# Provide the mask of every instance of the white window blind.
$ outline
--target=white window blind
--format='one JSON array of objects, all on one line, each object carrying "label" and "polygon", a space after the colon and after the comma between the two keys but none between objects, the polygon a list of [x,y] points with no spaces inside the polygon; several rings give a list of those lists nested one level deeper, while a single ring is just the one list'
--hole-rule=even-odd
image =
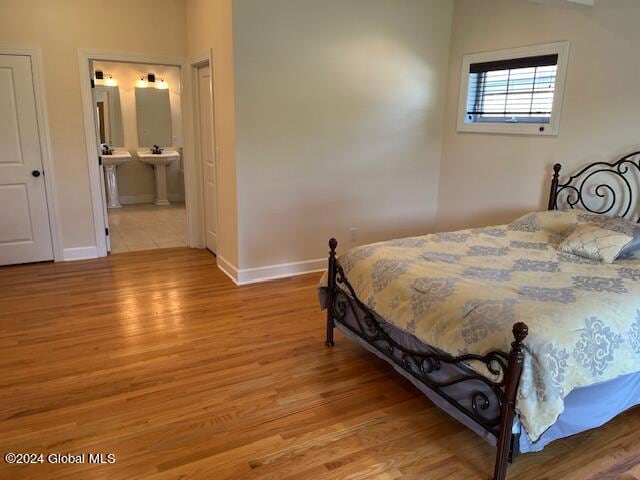
[{"label": "white window blind", "polygon": [[552,113],[558,65],[558,54],[554,54],[478,63],[470,63],[469,72],[466,112],[468,122],[513,123],[549,123]]}]

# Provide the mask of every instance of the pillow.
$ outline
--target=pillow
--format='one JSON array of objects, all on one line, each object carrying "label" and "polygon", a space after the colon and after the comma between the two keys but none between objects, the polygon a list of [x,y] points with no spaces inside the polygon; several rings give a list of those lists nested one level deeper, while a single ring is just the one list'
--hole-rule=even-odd
[{"label": "pillow", "polygon": [[636,234],[631,242],[626,246],[620,254],[626,257],[631,257],[636,259],[640,259],[640,234]]},{"label": "pillow", "polygon": [[567,231],[573,229],[578,223],[578,212],[574,210],[569,210],[565,211],[545,211],[528,213],[509,224],[508,229],[513,231],[532,232],[543,231],[553,235],[560,234],[566,235]]},{"label": "pillow", "polygon": [[607,230],[628,235],[632,237],[632,241],[624,247],[620,255],[625,257],[636,256],[640,255],[640,224],[631,221],[620,217],[608,217],[603,215],[586,212],[581,211],[577,216],[578,222],[583,223],[585,222],[593,224]]},{"label": "pillow", "polygon": [[578,226],[588,223],[595,224],[606,230],[629,235],[633,237],[633,241],[626,245],[620,255],[626,258],[633,258],[640,259],[640,224],[621,217],[612,217],[579,209],[568,209],[566,210],[554,210],[528,213],[517,219],[506,227],[510,230],[528,232],[534,232],[543,231],[549,234],[551,243],[555,244],[559,243]]},{"label": "pillow", "polygon": [[625,233],[621,233],[603,228],[599,225],[595,223],[588,223],[577,227],[559,246],[558,250],[562,252],[575,255],[610,264],[623,253],[625,247],[633,241],[634,237]]}]

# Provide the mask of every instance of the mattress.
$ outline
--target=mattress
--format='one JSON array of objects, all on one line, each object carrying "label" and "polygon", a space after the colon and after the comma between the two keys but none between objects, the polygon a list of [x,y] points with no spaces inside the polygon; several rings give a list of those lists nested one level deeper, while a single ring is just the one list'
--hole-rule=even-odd
[{"label": "mattress", "polygon": [[455,355],[470,353],[483,355],[492,350],[508,351],[512,340],[511,326],[518,321],[527,323],[530,331],[525,343],[525,359],[515,407],[521,423],[534,443],[554,424],[565,408],[565,398],[577,389],[603,383],[640,370],[640,260],[626,260],[605,264],[557,251],[556,247],[578,224],[591,221],[594,216],[583,212],[544,212],[529,214],[508,225],[408,238],[357,247],[337,259],[359,299],[397,329],[440,351]]}]

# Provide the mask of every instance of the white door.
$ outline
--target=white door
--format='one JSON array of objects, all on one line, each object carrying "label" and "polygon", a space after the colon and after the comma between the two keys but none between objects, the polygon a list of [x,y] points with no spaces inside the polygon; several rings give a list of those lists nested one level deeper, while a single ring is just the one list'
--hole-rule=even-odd
[{"label": "white door", "polygon": [[[101,192],[103,215],[105,231],[105,243],[107,252],[111,252],[110,237],[108,233],[109,229],[108,210],[107,211],[106,191],[104,169],[100,161],[99,173]],[[94,124],[96,139],[96,145],[98,146],[98,150],[96,153],[96,162],[99,157],[101,150],[100,126],[97,109],[97,99],[95,85],[92,81],[92,100],[94,120]],[[92,73],[94,70],[93,65],[93,61],[90,61],[89,69]],[[106,105],[109,102],[105,102]]]},{"label": "white door", "polygon": [[47,205],[33,83],[30,57],[18,55],[0,55],[0,265],[42,261],[53,259],[53,252]]},{"label": "white door", "polygon": [[208,65],[198,69],[199,124],[200,149],[202,161],[204,197],[204,205],[206,240],[206,247],[214,253],[216,252],[217,238],[217,198],[216,193],[217,181],[215,156],[213,150],[212,103],[210,69]]}]

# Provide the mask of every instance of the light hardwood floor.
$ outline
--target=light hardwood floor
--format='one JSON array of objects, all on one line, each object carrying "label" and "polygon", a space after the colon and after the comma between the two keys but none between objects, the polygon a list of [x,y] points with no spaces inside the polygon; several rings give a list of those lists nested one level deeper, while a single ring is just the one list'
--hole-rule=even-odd
[{"label": "light hardwood floor", "polygon": [[[494,449],[440,411],[388,366],[339,334],[334,350],[323,346],[324,322],[316,300],[317,274],[237,288],[215,266],[215,258],[207,252],[183,248],[119,254],[107,259],[74,263],[31,265],[0,269],[0,452],[115,453],[117,461],[111,465],[52,465],[8,466],[0,461],[0,479],[148,479],[259,480],[386,479],[488,479],[492,470]],[[509,479],[640,479],[640,410],[633,410],[594,432],[558,442],[539,454],[523,455],[510,469]]]}]

